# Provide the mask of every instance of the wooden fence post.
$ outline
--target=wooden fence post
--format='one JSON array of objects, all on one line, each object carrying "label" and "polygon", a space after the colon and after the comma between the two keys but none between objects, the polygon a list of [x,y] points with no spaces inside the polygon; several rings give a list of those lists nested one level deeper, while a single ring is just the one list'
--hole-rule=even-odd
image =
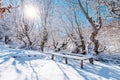
[{"label": "wooden fence post", "polygon": [[54,60],[54,54],[52,54],[52,58],[50,59]]},{"label": "wooden fence post", "polygon": [[83,70],[83,61],[82,59],[80,64],[82,65],[80,65]]},{"label": "wooden fence post", "polygon": [[94,58],[89,58],[89,62],[92,64],[94,64],[93,59]]},{"label": "wooden fence post", "polygon": [[68,64],[68,59],[69,58],[65,57],[65,64]]}]

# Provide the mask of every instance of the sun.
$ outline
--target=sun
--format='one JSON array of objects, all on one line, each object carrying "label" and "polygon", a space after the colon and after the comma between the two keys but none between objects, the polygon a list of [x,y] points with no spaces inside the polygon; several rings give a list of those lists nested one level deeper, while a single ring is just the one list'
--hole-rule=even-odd
[{"label": "sun", "polygon": [[35,19],[39,14],[38,8],[32,5],[28,5],[24,6],[24,16],[28,19]]}]

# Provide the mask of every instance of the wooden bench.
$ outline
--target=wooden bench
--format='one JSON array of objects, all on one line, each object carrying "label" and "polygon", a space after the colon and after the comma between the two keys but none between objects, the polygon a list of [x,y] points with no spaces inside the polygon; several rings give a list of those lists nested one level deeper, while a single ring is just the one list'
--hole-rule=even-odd
[{"label": "wooden bench", "polygon": [[68,64],[68,59],[70,58],[71,59],[80,60],[80,64],[81,68],[83,68],[83,64],[84,60],[90,60],[88,61],[92,64],[94,64],[93,60],[93,56],[89,55],[80,55],[78,56],[77,54],[77,56],[73,54],[71,54],[63,53],[65,54],[61,53],[47,53],[52,55],[51,59],[54,60],[55,56],[59,56],[65,58],[65,64]]}]

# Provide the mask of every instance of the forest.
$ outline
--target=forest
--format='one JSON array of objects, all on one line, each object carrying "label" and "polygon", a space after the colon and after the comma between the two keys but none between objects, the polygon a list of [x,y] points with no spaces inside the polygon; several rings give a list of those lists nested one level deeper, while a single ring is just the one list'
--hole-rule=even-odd
[{"label": "forest", "polygon": [[[44,53],[51,53],[49,52],[61,54],[62,53],[68,53],[78,55],[85,55],[90,54],[95,57],[94,58],[95,62],[98,64],[96,61],[100,62],[99,64],[105,63],[106,64],[112,64],[118,67],[119,72],[120,70],[120,0],[0,0],[0,65],[2,64],[4,67],[4,61],[7,62],[11,58],[6,59],[3,49],[7,50],[8,48],[8,52],[12,57],[14,52],[15,51],[12,52],[11,53],[9,49],[16,50],[23,50],[27,52],[31,51],[35,51],[33,55],[39,55],[35,53],[41,53],[45,56],[50,57]],[[103,75],[104,78],[94,77],[96,78],[85,78],[86,74],[85,73],[82,80],[120,80],[119,76],[116,72],[117,76],[111,78],[107,75]],[[64,78],[60,79],[56,77],[55,79],[44,78],[40,79],[36,75],[36,73],[33,68],[32,68],[35,73],[36,78],[25,78],[27,79],[20,78],[20,80],[73,80],[77,80],[81,78],[73,79],[75,78],[66,79],[68,78],[62,79]],[[1,68],[0,70],[0,80],[9,80],[6,78],[1,77]],[[25,53],[20,55],[25,57]],[[18,80],[18,78],[14,79],[10,79],[13,80]],[[17,54],[16,53],[14,57],[15,59]],[[72,64],[73,68],[76,66]],[[29,58],[30,54],[26,54],[28,55]],[[32,59],[30,57],[30,62]],[[80,73],[78,70],[77,71]],[[116,70],[111,70],[114,71]],[[101,71],[100,74],[102,73]]]}]

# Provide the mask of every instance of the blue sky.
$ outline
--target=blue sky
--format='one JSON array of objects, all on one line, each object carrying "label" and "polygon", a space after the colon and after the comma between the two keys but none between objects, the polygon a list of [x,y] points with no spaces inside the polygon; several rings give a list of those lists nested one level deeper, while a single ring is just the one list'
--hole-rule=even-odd
[{"label": "blue sky", "polygon": [[[87,19],[86,19],[85,15],[83,13],[80,8],[79,8],[79,12],[78,13],[79,13],[79,18],[80,18],[80,21],[82,24],[85,24],[86,26],[91,26]],[[66,7],[66,3],[65,3],[65,0],[53,0],[56,6],[59,6],[64,9],[64,7]],[[3,4],[4,4],[4,6],[6,6],[10,4],[9,1],[15,1],[16,2],[20,1],[20,0],[3,0]],[[105,16],[106,15],[106,8],[104,6],[101,6],[101,15],[104,15]],[[95,17],[95,11],[91,9],[89,9],[89,14],[91,17]],[[86,1],[82,0],[82,2],[85,8],[85,3],[84,3]],[[108,18],[108,21],[114,20],[112,18]],[[16,4],[12,4],[16,6]],[[70,4],[71,5],[71,4]],[[79,6],[78,7],[79,7]],[[64,17],[65,18],[65,17]],[[94,18],[95,19],[95,18]],[[116,19],[115,20],[116,20]]]}]

